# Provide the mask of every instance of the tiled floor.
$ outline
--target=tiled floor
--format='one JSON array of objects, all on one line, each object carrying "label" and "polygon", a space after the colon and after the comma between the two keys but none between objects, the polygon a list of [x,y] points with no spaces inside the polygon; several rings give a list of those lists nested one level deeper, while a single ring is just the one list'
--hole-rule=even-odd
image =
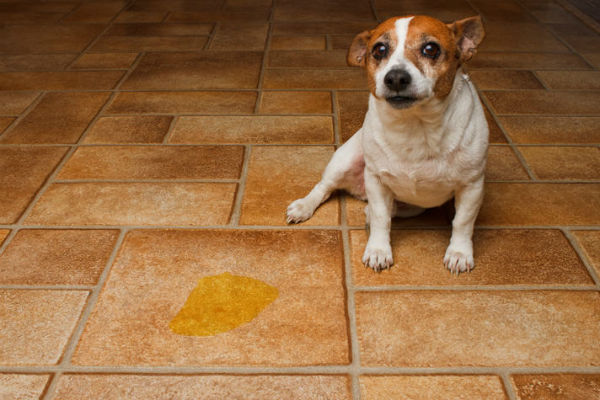
[{"label": "tiled floor", "polygon": [[[0,399],[9,399],[456,399],[600,399],[600,24],[565,0],[239,0],[31,1],[0,0]],[[392,240],[396,265],[377,275],[359,262],[366,240],[362,201],[337,194],[303,225],[286,226],[284,213],[287,203],[311,189],[334,150],[360,126],[366,107],[366,80],[361,70],[345,66],[345,51],[353,35],[392,15],[426,13],[449,21],[480,13],[489,34],[469,68],[486,108],[491,130],[486,195],[474,236],[476,270],[453,277],[441,266],[453,211],[449,204],[415,218],[394,221]],[[167,326],[201,278],[226,272],[251,277],[277,288],[280,296],[251,322],[214,337],[176,336]]]}]

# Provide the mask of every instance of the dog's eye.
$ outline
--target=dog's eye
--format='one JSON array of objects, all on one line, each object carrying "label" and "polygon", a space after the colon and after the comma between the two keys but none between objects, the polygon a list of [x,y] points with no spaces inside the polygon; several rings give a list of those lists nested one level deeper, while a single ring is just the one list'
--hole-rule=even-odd
[{"label": "dog's eye", "polygon": [[426,43],[422,48],[421,51],[424,56],[432,59],[436,59],[439,55],[440,53],[440,49],[439,45],[433,42],[428,42],[430,43]]},{"label": "dog's eye", "polygon": [[388,52],[388,47],[386,44],[379,42],[381,43],[376,43],[372,50],[372,54],[375,59],[380,60],[387,56]]}]

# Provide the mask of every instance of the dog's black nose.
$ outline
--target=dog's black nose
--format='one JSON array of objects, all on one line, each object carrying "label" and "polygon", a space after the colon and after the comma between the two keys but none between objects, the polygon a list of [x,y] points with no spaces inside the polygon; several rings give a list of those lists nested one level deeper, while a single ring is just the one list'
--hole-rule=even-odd
[{"label": "dog's black nose", "polygon": [[405,89],[411,83],[412,79],[410,74],[406,70],[402,69],[392,69],[385,75],[384,79],[384,83],[390,90],[397,91],[401,91]]}]

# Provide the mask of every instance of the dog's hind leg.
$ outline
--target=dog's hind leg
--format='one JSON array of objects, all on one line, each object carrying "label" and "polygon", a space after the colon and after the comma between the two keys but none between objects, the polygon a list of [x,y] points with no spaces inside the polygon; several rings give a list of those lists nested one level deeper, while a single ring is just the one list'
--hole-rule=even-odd
[{"label": "dog's hind leg", "polygon": [[365,199],[364,180],[364,159],[362,151],[361,136],[362,136],[360,129],[343,145],[334,153],[323,174],[320,182],[303,198],[296,200],[289,205],[287,209],[287,223],[297,223],[302,222],[310,218],[319,205],[329,198],[332,192],[338,189],[344,189],[357,197]]}]

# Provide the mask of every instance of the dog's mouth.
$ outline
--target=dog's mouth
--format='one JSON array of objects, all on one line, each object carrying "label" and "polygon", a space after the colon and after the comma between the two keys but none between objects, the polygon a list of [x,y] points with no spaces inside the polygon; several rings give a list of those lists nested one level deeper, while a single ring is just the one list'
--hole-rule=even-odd
[{"label": "dog's mouth", "polygon": [[418,99],[417,97],[409,96],[390,96],[392,97],[387,97],[386,100],[389,104],[398,109],[407,108],[414,104]]}]

